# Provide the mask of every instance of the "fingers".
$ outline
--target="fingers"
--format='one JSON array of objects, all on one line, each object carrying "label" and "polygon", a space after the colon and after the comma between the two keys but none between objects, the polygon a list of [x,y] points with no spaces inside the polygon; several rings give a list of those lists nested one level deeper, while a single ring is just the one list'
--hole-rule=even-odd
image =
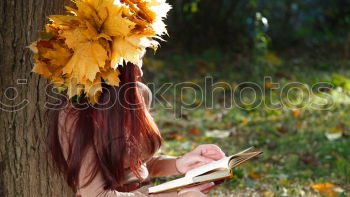
[{"label": "fingers", "polygon": [[209,158],[199,155],[193,155],[193,157],[192,157],[194,161],[205,163],[209,163],[215,160],[212,160],[214,159]]},{"label": "fingers", "polygon": [[204,165],[209,164],[205,162],[198,162],[198,163],[191,165],[191,169],[194,169]]},{"label": "fingers", "polygon": [[188,191],[184,193],[178,193],[177,197],[178,196],[185,197],[206,197],[206,195],[201,192],[197,191]]},{"label": "fingers", "polygon": [[179,172],[184,173],[192,169],[209,163],[213,161],[214,160],[197,154],[192,153],[188,153],[176,161],[176,167]]},{"label": "fingers", "polygon": [[212,189],[216,188],[222,184],[223,183],[225,182],[223,181],[218,181],[213,183],[215,184],[213,186],[202,191],[204,194],[208,194]]},{"label": "fingers", "polygon": [[212,187],[202,191],[202,193],[207,194],[215,187],[217,186],[214,186]]},{"label": "fingers", "polygon": [[214,183],[205,183],[197,186],[195,186],[188,188],[182,189],[179,193],[179,194],[191,191],[203,191],[208,189],[215,185]]},{"label": "fingers", "polygon": [[203,154],[202,155],[206,157],[210,158],[214,160],[219,160],[225,157],[225,154],[221,152],[207,151],[209,152],[207,152]]},{"label": "fingers", "polygon": [[205,145],[200,145],[192,152],[199,154],[203,156],[208,157],[215,160],[221,159],[226,156],[225,155],[225,154],[217,145],[211,144],[203,144]]},{"label": "fingers", "polygon": [[217,186],[212,186],[212,187],[202,191],[202,193],[207,194],[214,188]]},{"label": "fingers", "polygon": [[201,191],[202,191],[206,190],[216,185],[212,182],[208,182],[210,183],[205,183],[194,187],[198,190]]},{"label": "fingers", "polygon": [[192,155],[191,158],[190,167],[191,169],[199,167],[212,162],[213,161],[215,160],[208,158],[198,155]]},{"label": "fingers", "polygon": [[216,145],[212,144],[202,144],[204,145],[199,145],[195,150],[200,153],[204,154],[207,153],[217,153],[222,154],[224,155],[223,151]]},{"label": "fingers", "polygon": [[202,193],[207,194],[214,188],[217,187],[215,185],[202,191]]},{"label": "fingers", "polygon": [[205,144],[199,146],[191,152],[186,154],[176,161],[176,166],[178,171],[182,173],[185,173],[190,170],[194,168],[196,168],[209,163],[213,161],[219,160],[225,157],[225,155],[221,149],[217,146],[213,144]]},{"label": "fingers", "polygon": [[216,145],[211,144],[213,145],[210,146],[210,150],[209,148],[206,153],[204,153],[205,155],[212,156],[214,160],[215,159],[223,159],[221,158],[225,157],[225,153]]}]

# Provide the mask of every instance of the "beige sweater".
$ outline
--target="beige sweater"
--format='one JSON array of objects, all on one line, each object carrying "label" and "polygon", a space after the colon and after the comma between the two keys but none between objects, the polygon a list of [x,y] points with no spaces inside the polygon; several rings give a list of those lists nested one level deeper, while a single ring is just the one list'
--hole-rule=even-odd
[{"label": "beige sweater", "polygon": [[[94,197],[98,196],[105,197],[122,197],[126,196],[131,197],[142,197],[149,196],[147,187],[143,187],[136,191],[129,193],[124,193],[116,191],[107,191],[103,189],[104,183],[105,183],[101,173],[98,173],[92,182],[86,187],[79,189],[78,193],[83,197]],[[167,171],[166,167],[165,169],[159,168],[160,167],[158,162],[165,164],[164,162],[169,163],[168,165],[172,165],[173,158],[161,157],[153,157],[146,163],[140,168],[140,173],[141,177],[145,180],[149,178],[151,174],[155,175],[161,173],[174,174],[173,170],[169,170],[169,172],[165,172]],[[95,158],[91,155],[95,155],[91,152],[92,153],[88,153],[87,159],[84,163],[80,175],[80,180],[84,182],[88,179],[83,176],[89,173],[89,163]],[[133,182],[138,180],[130,170],[127,170],[127,177],[125,183]],[[172,193],[172,195],[168,194],[156,195],[159,196],[176,196],[176,193]],[[170,167],[172,166],[167,166]]]}]

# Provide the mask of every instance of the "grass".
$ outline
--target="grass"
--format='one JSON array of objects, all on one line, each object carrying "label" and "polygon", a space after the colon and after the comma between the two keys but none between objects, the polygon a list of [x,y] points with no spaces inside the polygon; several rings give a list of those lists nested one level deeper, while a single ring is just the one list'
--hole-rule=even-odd
[{"label": "grass", "polygon": [[[240,88],[239,83],[246,81],[253,82],[263,89],[262,94],[255,95],[250,91],[244,91],[240,97],[243,102],[236,102],[232,107],[225,107],[224,101],[235,98],[239,100],[239,93],[231,97],[218,91],[214,99],[214,105],[211,109],[205,108],[201,99],[192,99],[196,96],[193,91],[185,91],[180,97],[173,86],[164,95],[174,109],[166,109],[164,103],[157,101],[153,107],[153,113],[166,141],[162,149],[162,154],[175,155],[180,155],[203,143],[216,143],[229,155],[250,146],[256,146],[264,151],[263,156],[235,170],[235,176],[210,194],[210,196],[350,196],[350,117],[347,113],[350,109],[349,100],[350,83],[347,78],[350,70],[347,70],[348,63],[334,60],[328,62],[306,59],[292,59],[284,60],[276,55],[263,56],[256,60],[233,60],[214,51],[212,55],[205,53],[199,56],[181,55],[164,56],[162,60],[148,59],[145,64],[148,80],[156,82],[156,86],[168,82],[178,82],[189,81],[196,84],[204,89],[204,76],[213,76],[215,82],[223,82],[227,83],[226,89],[236,88],[240,90],[250,86],[245,85]],[[274,89],[270,81],[263,81],[263,76],[271,76],[274,83],[279,83],[282,88],[293,82],[304,83],[295,90],[291,90],[287,100],[287,94],[283,94],[282,89]],[[322,88],[305,97],[305,92],[309,92],[317,82],[326,82],[334,86],[330,88]],[[333,187],[317,189],[311,188],[312,184],[331,183]],[[266,105],[247,104],[255,97],[260,101],[264,101]],[[189,110],[179,110],[183,102],[192,104],[186,106]],[[271,102],[279,102],[283,107],[272,107]],[[158,182],[167,180],[163,178],[157,180]]]}]

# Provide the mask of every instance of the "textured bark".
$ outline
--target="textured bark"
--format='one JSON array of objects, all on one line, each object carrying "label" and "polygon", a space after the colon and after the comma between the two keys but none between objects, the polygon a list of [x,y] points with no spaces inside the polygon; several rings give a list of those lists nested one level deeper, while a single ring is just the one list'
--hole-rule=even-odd
[{"label": "textured bark", "polygon": [[[0,193],[0,197],[64,197],[73,196],[71,191],[66,185],[62,178],[56,174],[52,167],[52,162],[48,156],[45,140],[47,125],[45,118],[45,113],[44,104],[48,98],[45,94],[45,88],[47,81],[36,74],[30,72],[33,66],[31,53],[26,47],[33,41],[37,39],[39,31],[43,29],[45,23],[49,14],[63,13],[64,0],[0,0],[0,7],[0,103]],[[20,106],[13,107],[20,103],[26,99],[29,103],[20,109]]]}]

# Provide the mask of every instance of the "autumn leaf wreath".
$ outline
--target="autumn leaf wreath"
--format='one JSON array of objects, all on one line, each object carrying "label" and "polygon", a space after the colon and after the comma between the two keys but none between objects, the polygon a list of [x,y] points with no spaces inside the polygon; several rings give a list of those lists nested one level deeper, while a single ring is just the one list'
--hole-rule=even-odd
[{"label": "autumn leaf wreath", "polygon": [[42,75],[49,79],[53,83],[55,88],[67,91],[67,95],[70,99],[75,96],[86,95],[92,104],[96,103],[102,91],[101,80],[110,85],[118,86],[120,81],[117,67],[125,62],[129,62],[138,64],[141,53],[147,48],[151,48],[156,50],[159,44],[157,40],[161,40],[162,35],[167,34],[166,27],[163,21],[171,7],[165,0],[74,0],[75,8],[67,7],[68,15],[53,15],[49,17],[50,21],[45,27],[45,31],[40,33],[40,38],[29,46],[35,55],[35,65],[32,71]]}]

